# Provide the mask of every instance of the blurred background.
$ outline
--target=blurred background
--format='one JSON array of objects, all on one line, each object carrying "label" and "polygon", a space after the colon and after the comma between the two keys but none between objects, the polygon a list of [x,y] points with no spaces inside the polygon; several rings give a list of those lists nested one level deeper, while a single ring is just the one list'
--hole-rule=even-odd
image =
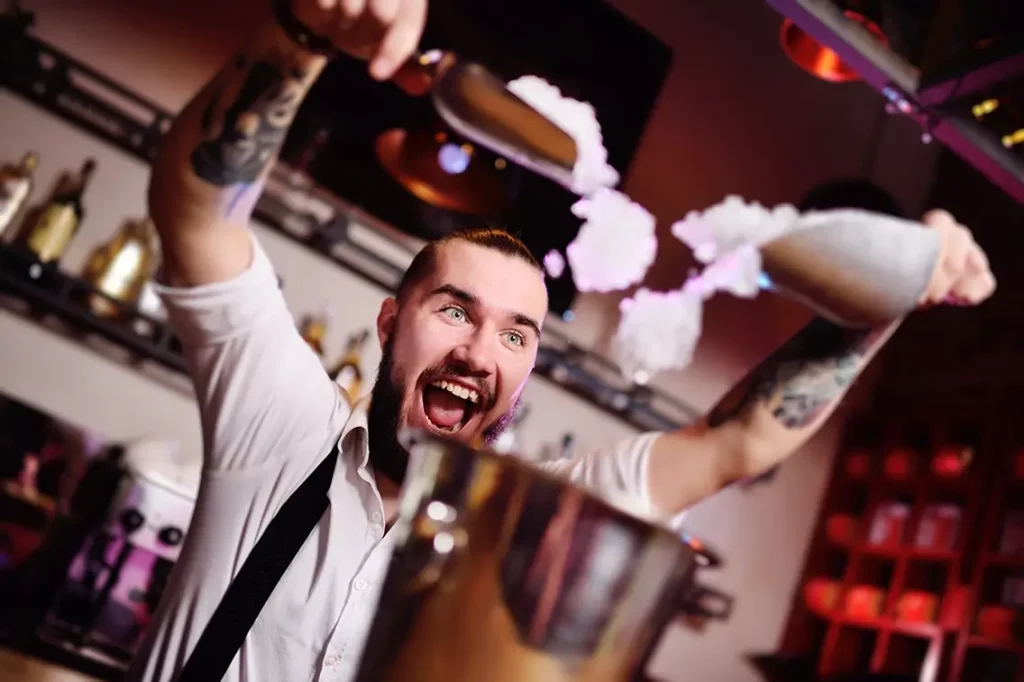
[{"label": "blurred background", "polygon": [[[687,512],[683,525],[717,549],[727,562],[701,580],[734,601],[726,619],[685,612],[663,634],[645,672],[649,679],[719,681],[854,679],[1024,680],[1024,440],[1017,424],[1022,373],[1021,276],[1013,266],[1024,228],[1024,22],[1020,0],[631,0],[490,0],[435,0],[423,46],[451,49],[508,79],[535,73],[596,108],[612,163],[624,176],[623,190],[659,217],[660,254],[644,285],[662,290],[680,285],[693,261],[668,230],[673,221],[733,194],[768,204],[799,202],[815,187],[841,178],[860,178],[885,191],[909,218],[942,206],[973,228],[1001,285],[994,299],[977,309],[937,309],[909,320],[822,433],[763,481],[732,487]],[[0,144],[6,194],[0,260],[0,407],[0,610],[33,554],[61,539],[63,571],[36,581],[37,602],[4,627],[0,666],[4,679],[116,679],[132,654],[188,525],[201,447],[199,424],[177,345],[147,284],[160,258],[144,211],[148,161],[171,117],[218,68],[257,19],[250,0],[32,0],[3,15]],[[567,245],[578,229],[568,193],[447,130],[426,101],[364,78],[361,65],[339,59],[321,77],[297,118],[253,225],[277,269],[297,323],[337,381],[356,393],[368,390],[380,355],[368,335],[379,305],[424,240],[482,219],[519,232],[538,257]],[[540,459],[693,420],[810,317],[804,307],[766,292],[753,301],[717,296],[705,311],[705,330],[692,366],[638,387],[624,381],[606,359],[622,294],[579,294],[565,275],[551,282],[551,312],[537,374],[524,395],[527,408],[505,446]],[[48,268],[37,269],[17,251],[46,209],[75,203],[75,234]]]}]

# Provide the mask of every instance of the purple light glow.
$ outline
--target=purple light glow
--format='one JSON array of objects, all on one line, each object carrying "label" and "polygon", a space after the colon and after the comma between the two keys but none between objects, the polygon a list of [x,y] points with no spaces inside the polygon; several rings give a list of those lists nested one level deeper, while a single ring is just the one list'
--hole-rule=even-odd
[{"label": "purple light glow", "polygon": [[470,161],[470,156],[460,146],[450,143],[443,144],[438,152],[438,163],[445,172],[454,175],[460,174],[468,168]]}]

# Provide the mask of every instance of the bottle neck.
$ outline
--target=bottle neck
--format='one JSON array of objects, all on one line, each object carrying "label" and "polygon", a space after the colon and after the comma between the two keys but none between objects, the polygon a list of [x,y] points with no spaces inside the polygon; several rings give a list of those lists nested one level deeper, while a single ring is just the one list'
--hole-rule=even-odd
[{"label": "bottle neck", "polygon": [[342,358],[338,364],[338,368],[347,367],[352,367],[358,369],[359,367],[359,353],[346,353]]},{"label": "bottle neck", "polygon": [[77,192],[79,196],[83,193],[91,179],[93,172],[93,166],[88,165],[80,172],[77,183]]},{"label": "bottle neck", "polygon": [[19,174],[24,177],[28,177],[33,174],[38,164],[38,160],[36,156],[32,154],[29,154],[23,157],[18,168]]},{"label": "bottle neck", "polygon": [[124,231],[127,236],[146,242],[150,241],[152,236],[149,223],[145,220],[128,220],[124,226]]},{"label": "bottle neck", "polygon": [[322,323],[315,321],[311,321],[304,325],[303,335],[308,341],[315,342],[321,342],[325,335],[325,328]]},{"label": "bottle neck", "polygon": [[366,335],[364,334],[349,341],[347,349],[342,359],[341,364],[347,364],[358,365],[361,356],[362,350],[366,340]]},{"label": "bottle neck", "polygon": [[76,177],[69,178],[67,184],[63,187],[58,188],[58,191],[54,193],[53,201],[63,203],[80,203],[83,194],[85,190],[91,175],[91,170],[89,171],[84,171]]}]

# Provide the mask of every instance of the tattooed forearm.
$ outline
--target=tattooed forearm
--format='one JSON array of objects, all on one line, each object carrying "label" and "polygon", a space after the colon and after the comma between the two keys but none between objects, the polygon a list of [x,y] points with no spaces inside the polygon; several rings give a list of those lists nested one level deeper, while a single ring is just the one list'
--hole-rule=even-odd
[{"label": "tattooed forearm", "polygon": [[760,408],[769,411],[776,421],[790,430],[809,427],[822,419],[846,392],[880,346],[895,329],[895,325],[873,330],[853,330],[836,326],[822,319],[816,319],[770,357],[713,409],[708,418],[710,427],[716,427],[749,411]]},{"label": "tattooed forearm", "polygon": [[254,58],[241,55],[231,64],[236,73],[224,79],[226,85],[209,100],[202,112],[200,123],[202,137],[190,156],[192,169],[200,178],[216,186],[224,187],[239,184],[251,184],[257,180],[283,145],[288,129],[303,98],[315,75],[300,55],[277,51],[269,51]]},{"label": "tattooed forearm", "polygon": [[[178,286],[195,286],[232,279],[252,263],[250,220],[264,182],[306,92],[326,65],[327,58],[302,51],[267,15],[248,38],[242,40],[240,50],[182,109],[163,138],[153,165],[148,191],[148,209],[161,238],[165,280]],[[263,11],[269,15],[269,3],[255,3],[264,5]]]}]

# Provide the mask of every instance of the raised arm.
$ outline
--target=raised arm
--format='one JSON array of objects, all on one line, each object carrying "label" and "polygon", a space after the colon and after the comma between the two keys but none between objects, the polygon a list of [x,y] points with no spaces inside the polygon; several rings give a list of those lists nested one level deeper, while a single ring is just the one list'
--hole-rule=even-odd
[{"label": "raised arm", "polygon": [[[647,473],[648,488],[652,506],[664,513],[676,513],[734,481],[763,473],[797,450],[823,424],[864,368],[897,328],[900,320],[878,329],[860,330],[843,328],[817,318],[745,377],[697,425],[658,437],[651,447]],[[996,287],[986,258],[969,233],[945,212],[933,212],[924,218],[939,236],[937,253],[930,255],[930,277],[922,293],[919,283],[915,294],[923,308],[945,301],[974,306],[988,298]]]},{"label": "raised arm", "polygon": [[264,17],[261,26],[178,116],[155,163],[150,186],[150,211],[161,237],[166,262],[157,289],[166,306],[170,322],[182,342],[201,415],[206,470],[243,470],[279,458],[300,481],[348,408],[317,357],[299,335],[268,257],[248,229],[252,209],[299,105],[327,59],[300,46],[303,29],[328,37],[327,44],[369,58],[371,74],[386,79],[416,46],[423,23],[425,0],[344,0],[288,0],[272,14],[268,0],[254,0]]},{"label": "raised arm", "polygon": [[[265,16],[258,30],[245,41],[233,57],[180,113],[164,140],[153,170],[149,193],[150,212],[161,237],[165,260],[164,275],[170,285],[193,286],[228,280],[244,271],[252,261],[251,241],[246,228],[270,166],[276,159],[298,107],[327,62],[326,57],[306,50],[275,21],[268,0],[256,0],[254,10]],[[338,49],[370,60],[370,74],[381,79],[389,78],[415,48],[425,19],[426,0],[295,0],[288,6],[293,17],[310,31],[327,39]]]}]

